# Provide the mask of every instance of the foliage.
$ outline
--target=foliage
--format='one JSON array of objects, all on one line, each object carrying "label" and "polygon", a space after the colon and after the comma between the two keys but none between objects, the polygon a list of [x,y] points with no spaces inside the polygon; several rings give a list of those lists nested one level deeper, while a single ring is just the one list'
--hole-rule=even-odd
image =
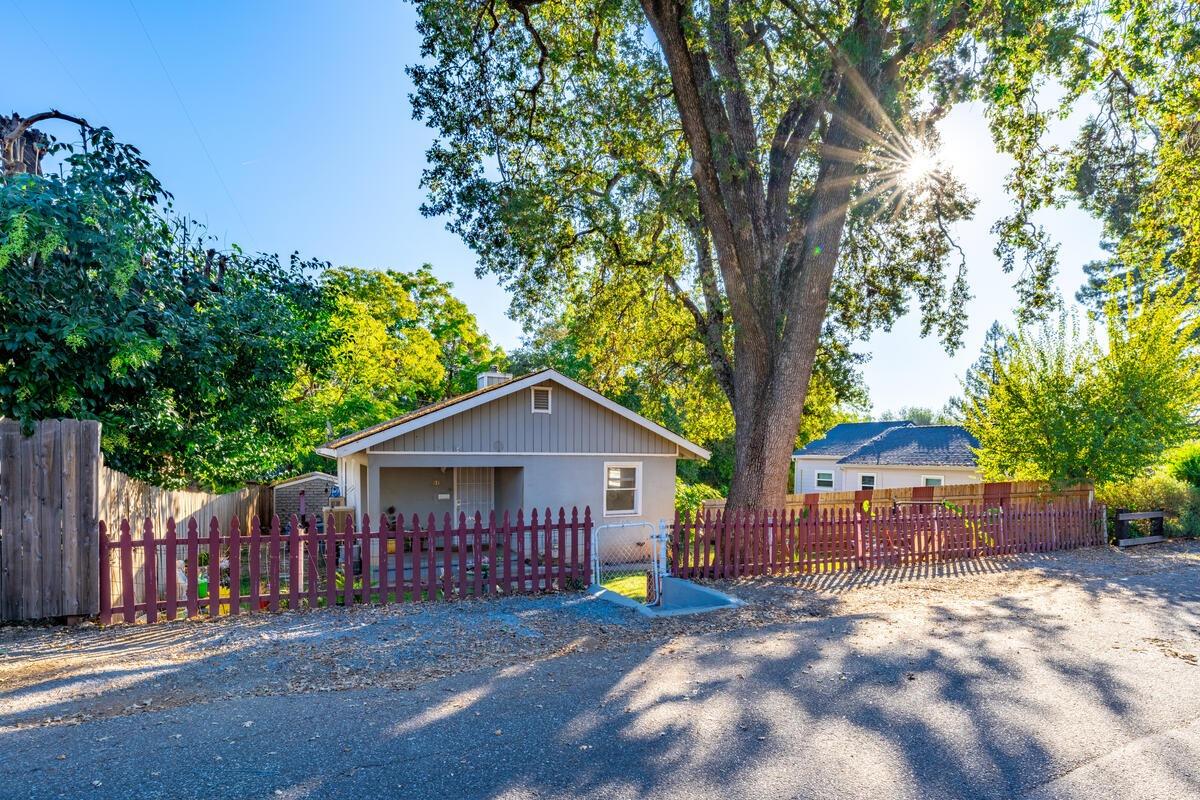
[{"label": "foliage", "polygon": [[1165,511],[1171,535],[1200,535],[1200,490],[1162,470],[1155,470],[1126,480],[1102,485],[1096,488],[1096,500],[1107,507],[1111,531],[1116,521],[1115,516],[1118,510],[1137,511]]},{"label": "foliage", "polygon": [[930,408],[914,406],[903,406],[894,411],[885,411],[875,417],[880,420],[906,420],[911,421],[918,425],[939,425],[954,424],[956,420],[949,408],[938,410]]},{"label": "foliage", "polygon": [[1171,453],[1167,459],[1169,471],[1172,476],[1189,484],[1194,487],[1200,488],[1200,442],[1189,442]]},{"label": "foliage", "polygon": [[[1045,162],[1065,172],[1070,193],[1103,222],[1109,258],[1087,265],[1088,281],[1077,297],[1099,309],[1110,295],[1122,292],[1127,284],[1142,287],[1186,277],[1200,278],[1200,199],[1194,189],[1200,182],[1200,23],[1195,4],[1184,0],[1133,0],[1111,7],[1110,20],[1094,37],[1080,43],[1091,69],[1082,69],[1068,86],[1095,92],[1099,105],[1071,147],[1048,154]],[[1122,15],[1133,24],[1117,24]]]},{"label": "foliage", "polygon": [[687,483],[677,477],[675,493],[675,510],[681,516],[695,516],[701,509],[704,500],[721,499],[725,495],[712,486],[702,483]]},{"label": "foliage", "polygon": [[1196,414],[1200,407],[1200,366],[1194,340],[1198,324],[1188,305],[1189,288],[1183,283],[1125,302],[1111,301],[1106,308],[1107,347],[1101,347],[1091,327],[1069,326],[1065,317],[1056,325],[1026,326],[1008,338],[1002,351],[994,350],[986,374],[978,371],[966,387],[965,422],[980,441],[979,465],[986,479],[1048,480],[1060,485],[1088,481],[1098,484],[1130,480],[1160,460],[1164,451],[1185,441],[1194,434]]},{"label": "foliage", "polygon": [[1078,2],[843,4],[799,0],[782,3],[519,3],[502,0],[427,0],[418,6],[423,61],[411,67],[414,109],[438,134],[428,154],[426,214],[443,216],[513,294],[513,310],[532,327],[566,316],[585,329],[592,369],[612,375],[631,364],[668,364],[679,350],[696,380],[723,390],[737,419],[734,490],[738,502],[763,501],[777,494],[817,361],[818,345],[837,350],[919,306],[923,334],[937,334],[949,350],[960,342],[968,293],[962,256],[948,231],[975,208],[959,183],[936,168],[937,122],[956,101],[986,101],[997,144],[1018,163],[1008,183],[1018,209],[997,225],[1002,266],[1016,273],[1024,307],[1038,313],[1053,306],[1054,247],[1030,219],[1067,182],[1060,172],[1041,170],[1048,117],[1036,102],[1044,81],[1069,79],[1069,100],[1103,90],[1112,62],[1087,55],[1079,41],[1096,28],[1126,28],[1138,8]]},{"label": "foliage", "polygon": [[220,490],[293,470],[326,466],[312,450],[331,434],[372,424],[444,396],[504,355],[481,334],[469,312],[425,266],[413,274],[330,268],[324,262],[246,253],[237,247],[219,253],[201,228],[172,214],[168,196],[136,149],[115,141],[108,129],[89,129],[82,147],[54,147],[66,155],[61,173],[8,175],[0,185],[0,414],[27,421],[60,416],[99,419],[103,424],[103,451],[110,466],[168,489],[192,485]]}]

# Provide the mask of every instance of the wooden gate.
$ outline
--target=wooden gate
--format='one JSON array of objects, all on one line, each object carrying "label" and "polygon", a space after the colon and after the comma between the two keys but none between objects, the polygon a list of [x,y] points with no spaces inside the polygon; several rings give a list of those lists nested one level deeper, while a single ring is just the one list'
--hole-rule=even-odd
[{"label": "wooden gate", "polygon": [[24,436],[17,421],[0,421],[0,622],[79,616],[91,617],[99,612],[98,475],[101,462],[99,423],[94,421],[48,420],[37,423],[33,436]]}]

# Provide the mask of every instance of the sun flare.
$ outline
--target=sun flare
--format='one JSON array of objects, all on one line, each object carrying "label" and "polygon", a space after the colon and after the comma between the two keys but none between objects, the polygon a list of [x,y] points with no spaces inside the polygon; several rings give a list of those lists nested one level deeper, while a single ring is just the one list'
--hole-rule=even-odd
[{"label": "sun flare", "polygon": [[906,158],[901,171],[900,179],[903,184],[910,188],[918,186],[934,175],[941,167],[941,161],[937,152],[923,144],[918,144]]}]

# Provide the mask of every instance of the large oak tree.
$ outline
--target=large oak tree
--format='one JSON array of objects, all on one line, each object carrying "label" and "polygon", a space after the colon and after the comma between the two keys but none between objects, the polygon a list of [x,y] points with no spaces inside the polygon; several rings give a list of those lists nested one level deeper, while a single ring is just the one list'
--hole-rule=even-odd
[{"label": "large oak tree", "polygon": [[[419,5],[424,60],[411,68],[414,108],[437,132],[424,181],[429,193],[426,213],[449,216],[450,224],[514,293],[513,311],[529,321],[570,310],[594,318],[597,334],[617,341],[668,301],[688,315],[715,382],[732,406],[737,438],[731,505],[761,508],[781,503],[795,434],[821,347],[888,326],[916,299],[925,333],[935,333],[952,349],[961,336],[968,293],[962,256],[948,231],[975,207],[959,183],[936,167],[937,122],[958,100],[986,99],[998,146],[1017,155],[1035,152],[1046,127],[1037,106],[1040,81],[1067,68],[1092,72],[1111,69],[1081,44],[1114,22],[1089,4],[1040,0],[713,0],[707,3],[688,0],[427,0]],[[1030,307],[1049,304],[1054,248],[1028,217],[1045,179],[1024,169],[1022,160],[1012,174],[1015,214],[997,225],[999,253]]]}]

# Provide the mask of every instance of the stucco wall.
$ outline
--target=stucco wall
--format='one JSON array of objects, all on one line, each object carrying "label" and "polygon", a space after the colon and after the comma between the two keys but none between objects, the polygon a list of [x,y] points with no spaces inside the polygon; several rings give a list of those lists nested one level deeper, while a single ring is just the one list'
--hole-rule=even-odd
[{"label": "stucco wall", "polygon": [[[389,505],[395,505],[398,512],[410,517],[414,510],[403,505],[407,497],[418,503],[418,493],[432,494],[433,486],[401,485],[415,475],[427,482],[434,480],[441,467],[448,468],[442,479],[447,492],[452,491],[452,466],[521,468],[523,507],[527,513],[535,507],[542,514],[548,506],[556,516],[561,506],[569,516],[572,507],[578,507],[581,519],[585,507],[591,507],[594,525],[647,521],[656,529],[660,520],[672,518],[674,512],[675,458],[660,456],[636,458],[596,456],[485,456],[372,453],[369,457],[372,471],[377,472],[379,485],[379,507],[368,510],[374,518]],[[641,463],[641,513],[635,516],[603,516],[605,462]],[[648,531],[643,528],[610,529],[601,535],[615,543],[632,543],[646,538]],[[504,500],[498,484],[496,510],[502,513]],[[438,514],[453,510],[449,501],[438,507]],[[513,490],[510,474],[504,494],[511,497]],[[430,508],[426,505],[415,511],[424,516]]]}]

